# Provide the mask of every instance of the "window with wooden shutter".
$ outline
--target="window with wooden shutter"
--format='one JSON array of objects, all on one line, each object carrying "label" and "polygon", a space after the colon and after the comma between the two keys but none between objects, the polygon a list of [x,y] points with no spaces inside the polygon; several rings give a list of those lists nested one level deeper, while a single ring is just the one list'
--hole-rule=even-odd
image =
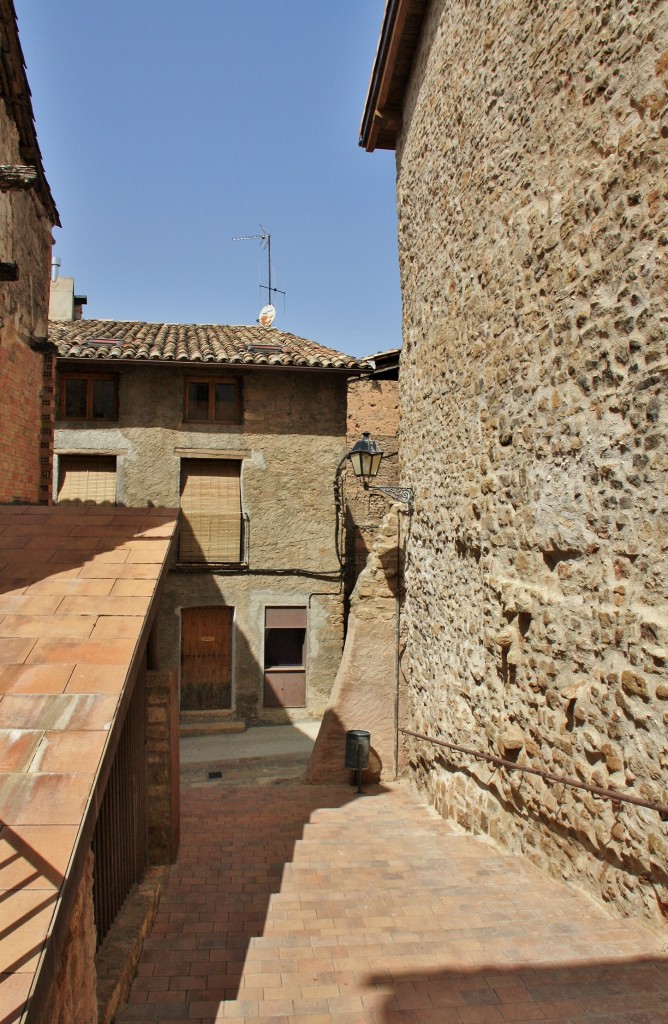
[{"label": "window with wooden shutter", "polygon": [[180,539],[180,561],[188,563],[239,563],[241,558],[242,521],[241,512],[240,473],[241,462],[234,460],[183,459],[181,465],[181,498],[182,520]]},{"label": "window with wooden shutter", "polygon": [[59,457],[59,474],[58,503],[105,504],[116,504],[116,456],[92,456],[64,455]]},{"label": "window with wooden shutter", "polygon": [[302,606],[265,607],[264,697],[264,707],[306,707],[306,643],[307,609]]}]

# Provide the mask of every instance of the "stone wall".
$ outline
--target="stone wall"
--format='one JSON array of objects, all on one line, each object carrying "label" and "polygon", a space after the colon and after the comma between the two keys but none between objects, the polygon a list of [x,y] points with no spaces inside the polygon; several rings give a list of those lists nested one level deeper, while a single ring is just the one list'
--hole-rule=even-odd
[{"label": "stone wall", "polygon": [[[664,804],[668,797],[668,619],[666,547],[666,334],[668,322],[668,194],[668,6],[651,0],[604,2],[435,0],[429,9],[406,100],[397,154],[400,255],[404,309],[401,397],[403,478],[416,489],[416,510],[408,543],[405,670],[410,682],[409,728]],[[409,750],[415,776],[439,809],[589,890],[619,912],[660,922],[668,906],[668,826],[656,813],[505,771],[415,741]]]},{"label": "stone wall", "polygon": [[147,705],[146,741],[148,813],[148,835],[149,863],[154,864],[169,864],[174,862],[180,842],[179,711],[178,682],[176,672],[146,671]]},{"label": "stone wall", "polygon": [[[347,452],[351,449],[367,430],[385,454],[376,483],[380,485],[395,485],[399,483],[398,439],[399,423],[399,381],[370,377],[351,381],[348,388],[347,419]],[[346,565],[346,592],[350,594],[366,562],[379,526],[389,507],[389,498],[364,489],[362,485],[355,477],[349,465],[345,463],[342,472],[342,492],[344,496],[343,542]]]},{"label": "stone wall", "polygon": [[397,770],[396,729],[398,709],[405,703],[405,681],[399,678],[398,667],[399,622],[406,523],[405,510],[395,505],[386,515],[377,531],[373,546],[352,594],[345,647],[329,702],[307,767],[306,782],[313,783],[347,782],[353,773],[344,766],[346,731],[361,728],[371,733],[371,753],[364,781],[395,779]]},{"label": "stone wall", "polygon": [[52,987],[42,1024],[97,1024],[98,1014],[95,962],[96,937],[94,920],[92,891],[93,881],[93,853],[89,852],[85,868],[71,916],[68,933],[64,943],[57,972]]}]

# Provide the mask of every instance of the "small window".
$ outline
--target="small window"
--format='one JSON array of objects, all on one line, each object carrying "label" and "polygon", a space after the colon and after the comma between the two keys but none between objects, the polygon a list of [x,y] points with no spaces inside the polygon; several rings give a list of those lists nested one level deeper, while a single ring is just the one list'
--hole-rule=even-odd
[{"label": "small window", "polygon": [[302,606],[285,606],[281,607],[266,607],[265,612],[264,678],[264,707],[306,707],[306,639],[307,609]]},{"label": "small window", "polygon": [[69,456],[61,455],[58,461],[59,470],[58,489],[58,503],[91,504],[115,505],[116,497],[116,456],[81,456],[75,455]]},{"label": "small window", "polygon": [[188,422],[204,422],[227,423],[239,422],[241,418],[241,394],[240,381],[233,379],[220,380],[192,379],[186,381],[184,411],[184,419]]},{"label": "small window", "polygon": [[118,416],[118,378],[114,375],[65,374],[60,377],[60,418],[72,420],[116,420]]}]

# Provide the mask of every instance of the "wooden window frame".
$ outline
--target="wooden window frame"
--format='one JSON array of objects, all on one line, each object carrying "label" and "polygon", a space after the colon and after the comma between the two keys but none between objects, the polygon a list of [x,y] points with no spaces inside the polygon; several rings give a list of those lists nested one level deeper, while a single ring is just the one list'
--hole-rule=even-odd
[{"label": "wooden window frame", "polygon": [[[62,372],[59,375],[59,419],[71,421],[88,422],[113,422],[118,420],[119,404],[119,378],[117,373]],[[93,387],[94,381],[112,381],[114,385],[114,409],[111,417],[93,417]],[[66,415],[66,388],[69,380],[83,380],[87,383],[86,396],[86,414],[82,416]]]},{"label": "wooden window frame", "polygon": [[[242,385],[241,378],[232,376],[220,377],[194,377],[190,376],[185,378],[184,385],[183,414],[183,422],[194,425],[217,424],[227,424],[240,423],[242,419]],[[209,390],[208,399],[208,415],[206,419],[190,419],[188,391],[191,384],[206,384]],[[234,414],[232,418],[215,418],[215,386],[220,384],[233,385],[235,389],[235,403]]]}]

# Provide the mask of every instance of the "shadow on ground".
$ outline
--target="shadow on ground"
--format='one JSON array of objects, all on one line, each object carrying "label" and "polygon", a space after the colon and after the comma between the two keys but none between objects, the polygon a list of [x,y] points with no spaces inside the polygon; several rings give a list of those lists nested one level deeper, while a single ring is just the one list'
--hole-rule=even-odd
[{"label": "shadow on ground", "polygon": [[544,1021],[550,1024],[668,1024],[668,960],[628,959],[619,961],[545,965],[528,962],[524,965],[505,968],[496,966],[398,974],[372,973],[367,980],[379,993],[373,1024],[512,1024],[531,1021]]},{"label": "shadow on ground", "polygon": [[118,1021],[167,1020],[182,1018],[213,1024],[221,1001],[236,999],[249,945],[263,934],[272,897],[280,891],[284,875],[314,811],[341,807],[359,798],[351,786],[308,786],[277,778],[263,785],[249,785],[254,767],[246,762],[236,785],[217,779],[182,786],[181,848],[144,949],[128,1006],[117,1016]]}]

